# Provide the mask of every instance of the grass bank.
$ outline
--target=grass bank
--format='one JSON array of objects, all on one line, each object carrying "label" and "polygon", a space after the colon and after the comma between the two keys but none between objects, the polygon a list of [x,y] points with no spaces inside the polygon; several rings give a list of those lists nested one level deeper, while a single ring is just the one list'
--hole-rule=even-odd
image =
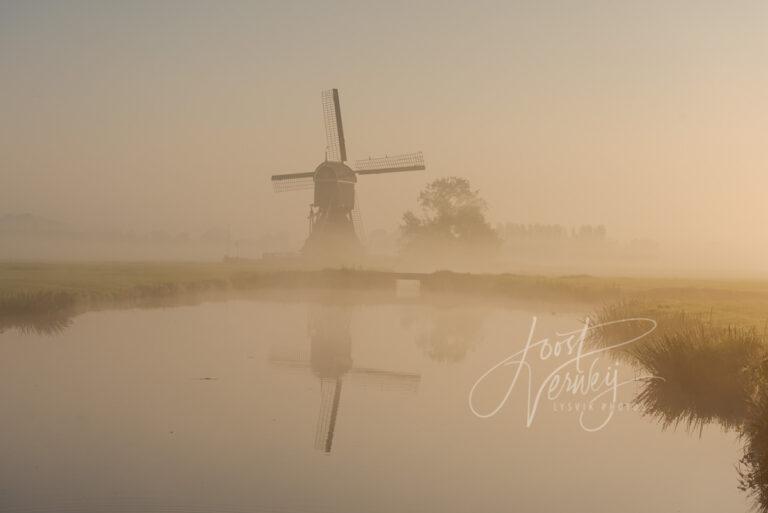
[{"label": "grass bank", "polygon": [[49,313],[57,310],[86,309],[125,304],[129,305],[193,295],[199,296],[222,291],[243,291],[273,289],[384,290],[394,291],[396,279],[419,279],[424,293],[451,293],[468,295],[590,302],[616,296],[618,290],[614,284],[599,279],[513,275],[484,275],[441,272],[425,274],[349,269],[330,269],[310,271],[265,269],[255,264],[226,263],[0,263],[0,314],[34,314]]},{"label": "grass bank", "polygon": [[588,276],[537,276],[514,274],[478,274],[442,272],[417,274],[351,269],[332,269],[308,271],[267,268],[254,262],[188,263],[16,263],[0,263],[0,322],[21,316],[70,315],[97,308],[161,304],[182,297],[203,299],[214,294],[272,289],[287,290],[309,289],[394,291],[397,278],[419,279],[424,294],[453,294],[498,300],[518,300],[605,304],[632,299],[642,300],[658,312],[684,311],[697,315],[707,315],[714,323],[763,326],[768,318],[768,282],[622,278],[612,278]]}]

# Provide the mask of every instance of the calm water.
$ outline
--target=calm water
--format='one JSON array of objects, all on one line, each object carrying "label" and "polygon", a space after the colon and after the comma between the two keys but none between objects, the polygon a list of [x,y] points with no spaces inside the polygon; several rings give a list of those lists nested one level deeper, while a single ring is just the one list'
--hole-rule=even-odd
[{"label": "calm water", "polygon": [[[701,437],[678,430],[661,430],[657,423],[630,409],[616,410],[603,429],[588,433],[575,410],[582,398],[565,396],[540,402],[529,428],[526,424],[528,389],[519,381],[495,416],[480,419],[470,408],[469,395],[475,383],[490,368],[524,346],[535,315],[537,335],[547,336],[578,329],[582,312],[553,312],[551,308],[515,309],[483,306],[455,307],[413,304],[373,305],[234,301],[187,307],[99,312],[78,316],[69,328],[53,336],[7,332],[0,336],[0,511],[108,511],[447,512],[489,511],[554,512],[747,512],[750,502],[737,488],[735,465],[740,455],[738,437],[717,427],[705,428]],[[512,380],[511,365],[482,381],[472,404],[481,414],[499,404]],[[539,383],[561,360],[531,360],[532,380]],[[621,386],[616,407],[633,399],[639,385]],[[604,411],[587,415],[586,423],[595,427]],[[595,368],[606,373],[612,364],[605,358]],[[633,377],[632,369],[620,368],[621,377]]]}]

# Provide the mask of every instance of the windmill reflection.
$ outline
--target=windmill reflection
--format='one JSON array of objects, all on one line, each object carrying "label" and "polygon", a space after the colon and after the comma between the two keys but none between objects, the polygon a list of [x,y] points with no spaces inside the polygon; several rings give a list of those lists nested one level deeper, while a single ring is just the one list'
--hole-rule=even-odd
[{"label": "windmill reflection", "polygon": [[303,347],[292,351],[285,346],[273,347],[270,356],[270,363],[277,366],[307,368],[319,379],[321,387],[320,404],[314,444],[316,450],[331,453],[344,384],[355,386],[373,386],[383,390],[416,393],[421,378],[420,374],[399,372],[355,366],[352,358],[351,317],[350,307],[338,305],[321,305],[308,311],[309,352]]}]

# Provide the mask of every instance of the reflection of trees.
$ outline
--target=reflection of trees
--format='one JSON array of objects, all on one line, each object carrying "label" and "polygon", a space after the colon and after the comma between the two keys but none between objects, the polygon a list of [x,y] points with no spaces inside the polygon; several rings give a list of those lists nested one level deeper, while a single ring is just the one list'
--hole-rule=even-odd
[{"label": "reflection of trees", "polygon": [[[754,497],[759,511],[768,512],[768,353],[763,336],[754,329],[716,326],[703,317],[665,311],[652,311],[640,304],[625,303],[606,308],[597,316],[600,322],[638,317],[652,318],[658,322],[657,330],[639,342],[617,352],[614,356],[630,363],[652,377],[645,380],[635,401],[650,416],[659,420],[663,427],[683,425],[689,429],[701,429],[705,424],[718,423],[724,428],[738,430],[744,442],[743,456],[738,467],[741,489]],[[621,340],[629,340],[643,331],[627,323],[600,330],[590,343],[608,345]]]},{"label": "reflection of trees", "polygon": [[451,308],[449,309],[436,311],[431,319],[429,329],[417,337],[417,344],[432,361],[451,363],[460,362],[466,357],[467,352],[481,340],[482,317],[480,312],[466,309]]}]

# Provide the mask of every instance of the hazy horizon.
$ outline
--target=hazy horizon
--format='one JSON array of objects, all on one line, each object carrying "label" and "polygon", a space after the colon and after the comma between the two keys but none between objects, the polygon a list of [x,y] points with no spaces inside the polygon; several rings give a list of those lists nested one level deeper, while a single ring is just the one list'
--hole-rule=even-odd
[{"label": "hazy horizon", "polygon": [[490,222],[605,224],[616,239],[655,239],[691,265],[733,271],[767,272],[768,242],[762,235],[767,211],[761,196],[766,184],[764,138],[768,120],[767,3],[683,2],[674,3],[549,2],[407,3],[226,3],[213,9],[198,1],[101,5],[87,2],[0,2],[0,106],[4,114],[0,119],[0,214],[26,212],[82,226],[175,231],[227,226],[244,238],[283,231],[296,238],[305,232],[309,191],[274,194],[268,178],[275,173],[313,170],[323,158],[324,143],[320,90],[339,87],[350,159],[423,150],[428,171],[361,178],[357,187],[366,228],[393,230],[426,182],[445,175],[466,176],[488,202]]}]

